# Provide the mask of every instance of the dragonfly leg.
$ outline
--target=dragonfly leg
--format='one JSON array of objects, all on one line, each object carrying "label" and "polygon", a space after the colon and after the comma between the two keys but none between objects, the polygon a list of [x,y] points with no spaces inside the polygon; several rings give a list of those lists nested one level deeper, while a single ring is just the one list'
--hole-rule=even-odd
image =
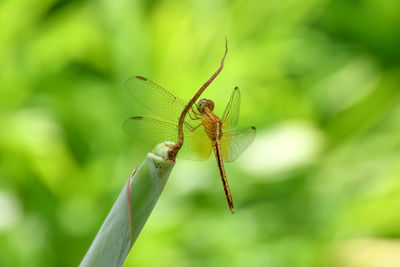
[{"label": "dragonfly leg", "polygon": [[184,124],[191,132],[193,128],[193,126],[188,123],[185,121],[184,120]]},{"label": "dragonfly leg", "polygon": [[190,113],[188,113],[190,119],[192,120],[196,120],[201,119],[201,114],[196,112],[195,111],[193,108],[193,107],[191,108],[194,115],[194,118],[193,115]]},{"label": "dragonfly leg", "polygon": [[200,124],[190,130],[193,132],[194,131],[202,125],[204,123],[201,122]]},{"label": "dragonfly leg", "polygon": [[190,125],[185,122],[183,123],[188,127],[191,132],[195,131],[196,129],[200,127],[203,123],[202,122],[198,125],[194,127]]},{"label": "dragonfly leg", "polygon": [[197,116],[201,116],[201,114],[194,109],[192,105],[191,109],[193,113]]}]

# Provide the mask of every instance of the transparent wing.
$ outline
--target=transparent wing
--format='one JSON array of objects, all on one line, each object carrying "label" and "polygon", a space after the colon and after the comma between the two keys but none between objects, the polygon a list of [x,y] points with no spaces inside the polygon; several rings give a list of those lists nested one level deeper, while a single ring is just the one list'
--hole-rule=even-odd
[{"label": "transparent wing", "polygon": [[256,131],[255,127],[245,128],[240,130],[236,130],[224,132],[222,137],[220,141],[221,145],[221,149],[222,157],[225,162],[232,162],[238,158],[240,154],[242,154],[253,141],[255,139]]},{"label": "transparent wing", "polygon": [[[123,127],[125,131],[137,140],[153,148],[156,145],[165,141],[169,141],[176,142],[177,138],[177,126],[170,123],[150,118],[140,117],[131,117],[124,122]],[[210,156],[212,147],[211,142],[201,127],[193,132],[189,130],[185,125],[184,128],[184,144],[178,154],[178,158],[194,160],[205,160]]]},{"label": "transparent wing", "polygon": [[238,121],[239,114],[240,108],[240,97],[241,99],[239,88],[235,87],[231,95],[231,97],[226,107],[222,117],[223,124],[222,126],[226,131],[235,127]]},{"label": "transparent wing", "polygon": [[[145,107],[156,114],[172,122],[177,123],[181,114],[187,103],[184,101],[176,97],[160,86],[150,80],[140,76],[133,76],[127,80],[126,87],[131,96],[137,101]],[[186,121],[190,124],[194,123],[188,118],[194,118],[194,114],[190,110]]]}]

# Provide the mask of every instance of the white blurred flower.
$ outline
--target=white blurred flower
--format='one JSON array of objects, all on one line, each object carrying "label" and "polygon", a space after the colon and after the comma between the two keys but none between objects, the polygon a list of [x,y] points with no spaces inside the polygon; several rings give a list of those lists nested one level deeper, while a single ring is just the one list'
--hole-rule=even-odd
[{"label": "white blurred flower", "polygon": [[7,191],[0,191],[0,215],[1,213],[0,220],[0,232],[4,231],[16,224],[20,218],[22,213],[20,204],[16,196],[13,194]]},{"label": "white blurred flower", "polygon": [[274,174],[292,169],[312,161],[321,149],[322,143],[322,136],[321,132],[308,122],[298,121],[289,121],[281,124],[271,130],[258,132],[255,140],[244,154],[239,159],[241,166],[249,172],[257,175],[268,174]]}]

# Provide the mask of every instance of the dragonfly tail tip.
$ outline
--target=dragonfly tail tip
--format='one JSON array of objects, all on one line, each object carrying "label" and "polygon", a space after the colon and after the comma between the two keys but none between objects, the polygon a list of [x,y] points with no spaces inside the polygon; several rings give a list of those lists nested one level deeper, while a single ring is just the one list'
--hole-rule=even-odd
[{"label": "dragonfly tail tip", "polygon": [[234,209],[233,205],[231,206],[229,206],[229,208],[232,214],[234,214]]}]

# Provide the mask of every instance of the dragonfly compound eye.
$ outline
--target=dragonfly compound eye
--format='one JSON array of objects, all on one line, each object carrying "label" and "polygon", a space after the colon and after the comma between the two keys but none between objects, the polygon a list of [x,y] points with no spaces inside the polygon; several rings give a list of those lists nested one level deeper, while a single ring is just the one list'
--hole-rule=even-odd
[{"label": "dragonfly compound eye", "polygon": [[211,100],[206,100],[206,102],[205,106],[211,111],[215,110],[214,109],[214,102]]},{"label": "dragonfly compound eye", "polygon": [[204,113],[204,108],[207,107],[207,101],[209,100],[203,99],[199,101],[197,107],[198,110],[201,114]]}]

